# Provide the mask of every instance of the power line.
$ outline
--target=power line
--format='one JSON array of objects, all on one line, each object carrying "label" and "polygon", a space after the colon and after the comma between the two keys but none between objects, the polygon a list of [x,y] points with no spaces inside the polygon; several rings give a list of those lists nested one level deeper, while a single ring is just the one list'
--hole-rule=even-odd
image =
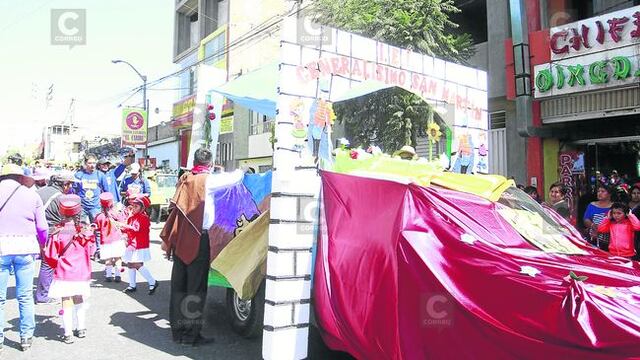
[{"label": "power line", "polygon": [[[192,64],[188,67],[166,75],[147,84],[147,86],[154,86],[171,77],[176,76],[190,69],[190,67],[199,65],[211,59],[228,53],[234,48],[245,42],[250,40],[272,28],[273,28],[281,23],[285,17],[289,17],[295,15],[312,5],[309,4],[293,12],[293,8],[286,13],[274,16],[264,21],[253,29],[243,35],[239,38],[229,44],[219,51],[208,56]],[[270,20],[275,18],[275,21],[270,24],[266,25]]]}]

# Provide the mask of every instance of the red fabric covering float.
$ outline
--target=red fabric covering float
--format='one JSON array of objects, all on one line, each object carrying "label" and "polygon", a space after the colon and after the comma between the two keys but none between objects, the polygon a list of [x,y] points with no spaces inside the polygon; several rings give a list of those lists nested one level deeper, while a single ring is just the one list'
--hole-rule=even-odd
[{"label": "red fabric covering float", "polygon": [[[497,204],[476,196],[435,187],[425,188],[420,186],[325,172],[323,178],[323,210],[315,269],[314,292],[315,311],[324,341],[333,349],[347,352],[360,359],[457,359],[480,358],[503,359],[565,359],[572,358],[605,359],[640,357],[640,292],[634,286],[640,285],[640,272],[637,263],[613,257],[584,245],[574,232],[570,240],[580,248],[588,251],[589,255],[568,255],[543,252],[525,240],[496,211]],[[534,276],[521,272],[529,265],[540,272]],[[570,271],[589,278],[581,282],[568,276]]]}]

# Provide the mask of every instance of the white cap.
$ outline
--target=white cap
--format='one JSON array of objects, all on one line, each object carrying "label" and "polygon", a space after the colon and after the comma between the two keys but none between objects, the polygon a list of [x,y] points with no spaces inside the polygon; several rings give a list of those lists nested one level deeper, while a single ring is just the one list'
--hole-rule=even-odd
[{"label": "white cap", "polygon": [[140,171],[140,165],[136,163],[134,163],[130,165],[130,173],[133,174],[138,174]]}]

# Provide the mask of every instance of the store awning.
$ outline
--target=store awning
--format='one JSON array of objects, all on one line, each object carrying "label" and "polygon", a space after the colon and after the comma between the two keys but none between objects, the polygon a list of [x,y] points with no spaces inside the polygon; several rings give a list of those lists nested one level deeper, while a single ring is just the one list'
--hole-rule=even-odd
[{"label": "store awning", "polygon": [[[260,68],[234,79],[219,87],[211,90],[224,96],[239,105],[259,113],[272,117],[276,117],[277,90],[279,73],[278,64],[274,63]],[[344,93],[336,96],[332,101],[337,102],[343,101],[367,95],[377,91],[387,89],[395,86],[372,80],[365,80],[355,85]]]},{"label": "store awning", "polygon": [[259,113],[272,117],[276,117],[277,84],[279,75],[278,64],[270,64],[241,76],[211,91],[219,93],[235,103]]}]

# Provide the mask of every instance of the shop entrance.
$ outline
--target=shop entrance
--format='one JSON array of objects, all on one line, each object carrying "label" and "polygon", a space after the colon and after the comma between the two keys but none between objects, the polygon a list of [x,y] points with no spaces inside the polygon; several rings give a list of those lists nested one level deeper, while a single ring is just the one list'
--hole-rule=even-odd
[{"label": "shop entrance", "polygon": [[613,170],[616,170],[621,178],[627,183],[635,183],[640,176],[638,169],[639,156],[640,152],[640,137],[629,137],[625,138],[620,138],[600,139],[581,144],[584,152],[585,168],[587,179],[591,179],[595,176],[597,171],[609,180]]}]

